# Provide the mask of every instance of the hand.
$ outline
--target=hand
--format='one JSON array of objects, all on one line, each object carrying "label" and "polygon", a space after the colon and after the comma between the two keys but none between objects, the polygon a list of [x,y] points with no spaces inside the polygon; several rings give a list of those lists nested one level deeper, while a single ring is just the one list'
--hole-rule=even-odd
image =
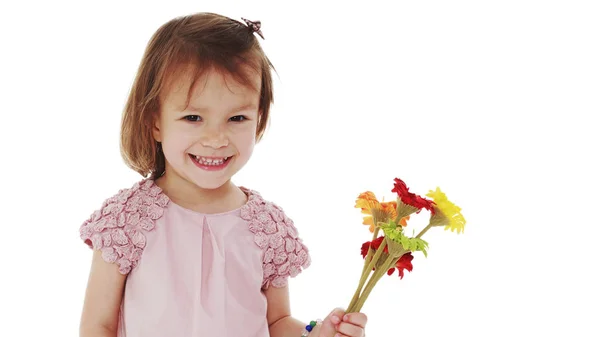
[{"label": "hand", "polygon": [[317,335],[319,337],[365,337],[365,328],[367,321],[367,316],[361,312],[345,314],[344,309],[336,308],[328,315],[321,325]]}]

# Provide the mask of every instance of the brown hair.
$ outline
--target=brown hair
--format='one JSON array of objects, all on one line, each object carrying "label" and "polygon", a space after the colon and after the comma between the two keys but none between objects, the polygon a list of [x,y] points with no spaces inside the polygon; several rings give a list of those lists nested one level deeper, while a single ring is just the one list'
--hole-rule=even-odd
[{"label": "brown hair", "polygon": [[192,65],[196,68],[196,77],[211,68],[228,74],[243,85],[252,86],[251,78],[249,72],[244,70],[248,67],[261,75],[259,114],[256,137],[258,142],[262,137],[268,124],[270,107],[273,102],[272,79],[270,69],[274,67],[263,51],[251,28],[240,22],[214,13],[199,13],[175,18],[161,26],[153,35],[145,51],[123,113],[121,129],[121,155],[128,166],[145,177],[151,175],[154,180],[164,173],[165,159],[158,143],[154,139],[152,133],[153,120],[160,109],[160,96],[167,88],[170,80],[189,69],[181,66]]}]

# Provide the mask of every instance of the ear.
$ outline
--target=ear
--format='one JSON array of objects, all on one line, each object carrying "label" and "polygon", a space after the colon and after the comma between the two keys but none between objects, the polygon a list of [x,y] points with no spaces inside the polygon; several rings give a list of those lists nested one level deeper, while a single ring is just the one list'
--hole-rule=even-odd
[{"label": "ear", "polygon": [[162,142],[162,137],[160,125],[160,114],[158,113],[154,113],[152,119],[152,132],[154,140],[158,142]]}]

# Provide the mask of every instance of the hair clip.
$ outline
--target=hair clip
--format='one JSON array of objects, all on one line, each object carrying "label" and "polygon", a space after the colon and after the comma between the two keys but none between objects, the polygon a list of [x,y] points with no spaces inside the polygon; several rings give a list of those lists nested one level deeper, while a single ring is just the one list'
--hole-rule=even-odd
[{"label": "hair clip", "polygon": [[242,19],[250,29],[253,33],[257,33],[264,41],[264,37],[261,31],[261,22],[259,21],[251,21],[244,18],[242,18]]}]

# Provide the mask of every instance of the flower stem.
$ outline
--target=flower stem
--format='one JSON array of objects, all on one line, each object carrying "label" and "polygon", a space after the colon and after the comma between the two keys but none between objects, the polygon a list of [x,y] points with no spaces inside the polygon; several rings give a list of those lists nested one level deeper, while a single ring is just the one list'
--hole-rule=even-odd
[{"label": "flower stem", "polygon": [[[362,273],[363,275],[367,269],[368,264],[369,266],[370,260],[371,255],[372,257],[372,252],[373,250],[369,248],[367,254],[365,258],[365,261]],[[375,227],[372,240],[371,242],[375,240],[377,237],[379,231],[379,227]]]},{"label": "flower stem", "polygon": [[423,235],[432,227],[431,223],[427,225],[416,237],[416,238],[420,238]]},{"label": "flower stem", "polygon": [[352,309],[357,312],[361,310],[369,295],[377,283],[383,276],[391,267],[391,266],[395,264],[399,258],[395,258],[391,255],[389,255],[382,266],[376,271],[367,284],[363,292],[355,305]]},{"label": "flower stem", "polygon": [[[387,244],[385,240],[383,240],[372,259],[370,260],[368,264],[365,261],[365,267],[362,272],[358,287],[357,288],[351,301],[348,307],[347,312],[352,312],[354,306],[359,298],[360,294],[367,279],[374,267],[377,261],[383,252]],[[371,253],[372,250],[369,246],[369,252],[367,256]]]}]

